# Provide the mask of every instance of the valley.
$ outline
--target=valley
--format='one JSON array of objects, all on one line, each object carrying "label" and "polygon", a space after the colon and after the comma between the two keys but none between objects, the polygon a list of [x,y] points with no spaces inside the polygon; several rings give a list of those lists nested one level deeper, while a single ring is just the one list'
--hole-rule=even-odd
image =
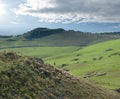
[{"label": "valley", "polygon": [[[68,71],[74,75],[75,76],[84,78],[86,75],[86,74],[93,75],[85,78],[91,81],[96,84],[106,88],[114,89],[119,88],[120,84],[119,83],[120,78],[119,74],[120,68],[119,70],[120,61],[119,63],[120,55],[119,45],[120,41],[118,38],[118,40],[114,40],[96,44],[84,47],[75,46],[55,47],[32,47],[14,48],[3,49],[0,51],[6,51],[22,53],[24,55],[28,56],[32,56],[40,58],[42,58],[46,63],[51,64]],[[102,76],[98,76],[96,75],[101,73],[105,73],[107,74]],[[95,73],[97,74],[94,74]]]},{"label": "valley", "polygon": [[0,99],[120,99],[120,9],[120,0],[12,0],[0,0]]},{"label": "valley", "polygon": [[[22,77],[24,76],[27,71],[29,73],[26,75],[33,73],[38,79],[42,79],[44,82],[45,86],[42,86],[43,90],[45,88],[50,88],[51,90],[51,86],[46,85],[49,83],[57,83],[55,82],[54,81],[54,75],[52,74],[53,79],[51,81],[50,79],[47,74],[51,72],[51,68],[59,68],[58,72],[54,72],[59,74],[63,77],[62,75],[66,75],[67,79],[69,79],[69,75],[74,80],[68,81],[68,86],[66,85],[69,89],[69,90],[74,89],[74,91],[69,91],[74,94],[69,97],[76,97],[79,92],[75,89],[71,87],[71,82],[75,82],[78,83],[75,87],[78,87],[78,85],[80,89],[82,85],[79,85],[78,81],[75,81],[78,79],[80,80],[81,84],[86,83],[82,86],[86,86],[90,84],[90,86],[95,86],[96,89],[98,85],[101,89],[102,90],[106,90],[107,88],[107,94],[109,94],[109,91],[112,90],[111,94],[117,94],[117,92],[112,92],[120,88],[120,77],[119,72],[120,74],[120,67],[119,69],[120,63],[120,45],[119,47],[120,41],[120,37],[119,32],[117,33],[111,33],[105,34],[107,33],[95,34],[78,32],[70,30],[71,31],[67,31],[63,29],[52,29],[42,28],[38,28],[33,30],[22,35],[14,36],[0,36],[0,54],[1,52],[0,60],[1,58],[0,65],[0,73],[6,77],[4,78],[0,78],[1,79],[3,79],[3,81],[8,82],[11,78],[7,75],[2,72],[8,72],[13,71],[16,75],[17,71],[19,71]],[[46,74],[41,74],[39,75],[41,76],[46,75],[48,76],[44,78],[40,78],[38,76],[37,72],[25,66],[31,66],[30,64],[34,65],[39,63],[39,61],[44,62],[43,67],[39,72],[42,72]],[[38,91],[35,86],[39,86],[39,82],[36,78],[35,82],[36,84],[33,88],[35,91],[36,95],[34,95],[30,94],[28,90],[29,90],[28,87],[24,87],[27,93],[23,95],[25,96],[23,97],[38,97],[36,91]],[[88,98],[84,98],[88,96],[85,96],[84,94],[87,94],[83,91],[87,91],[89,92],[89,90],[85,89],[83,90],[78,90],[82,92],[82,99],[90,99]],[[58,95],[53,92],[54,93],[49,93],[49,97],[58,97]],[[23,68],[26,68],[24,72],[23,74],[22,72],[22,68],[17,69],[16,65],[17,66],[23,66]],[[66,91],[67,88],[64,88],[65,92],[63,92],[63,97],[66,97],[67,94]],[[94,97],[96,98],[100,96],[92,96],[94,94],[88,94],[91,96],[90,97]],[[60,78],[62,80],[61,84],[66,82],[63,78]],[[14,84],[18,84],[16,83],[22,81],[16,78],[15,80],[18,81]],[[18,86],[19,91],[17,92],[22,92],[23,89],[19,89],[19,87]],[[28,59],[29,62],[25,63],[24,60]],[[102,92],[101,97],[105,97],[104,96]],[[2,96],[5,97],[5,95],[3,92]],[[106,98],[104,99],[108,99],[108,97],[109,96],[105,96]],[[7,84],[8,87],[13,87],[13,85],[8,86]],[[17,93],[17,95],[21,97],[21,95]],[[94,91],[96,90],[94,89],[89,89]],[[64,72],[61,75],[60,72]],[[57,91],[59,89],[53,89]],[[112,97],[116,97],[116,95],[114,96],[110,96]],[[44,65],[46,66],[47,65],[48,67],[44,67]],[[16,68],[14,71],[12,69]],[[39,93],[41,92],[39,89]],[[49,80],[45,80],[48,79],[49,78]],[[49,65],[51,66],[50,68]],[[14,76],[13,74],[12,77]],[[42,90],[40,87],[39,88]]]}]

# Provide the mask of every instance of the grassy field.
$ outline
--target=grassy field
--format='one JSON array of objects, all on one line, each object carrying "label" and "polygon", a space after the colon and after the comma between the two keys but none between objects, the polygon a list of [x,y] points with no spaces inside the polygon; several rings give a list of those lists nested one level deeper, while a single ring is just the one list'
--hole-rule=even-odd
[{"label": "grassy field", "polygon": [[44,63],[41,59],[22,56],[19,54],[11,52],[3,52],[5,53],[0,53],[0,66],[2,69],[0,68],[0,95],[1,99],[60,99],[58,98],[65,99],[120,99],[120,95],[117,92],[99,87],[89,82],[84,79],[79,79],[75,77],[63,70],[58,69],[48,64],[44,64]]},{"label": "grassy field", "polygon": [[1,51],[5,50],[8,51],[12,51],[19,52],[27,56],[33,56],[41,58],[47,63],[49,63],[56,66],[67,70],[74,75],[80,77],[85,77],[83,78],[88,79],[92,82],[106,88],[115,89],[120,87],[120,65],[120,48],[119,43],[120,45],[120,40],[111,40],[113,41],[109,41],[93,45],[85,47],[78,47],[73,46],[65,47],[31,47],[17,48],[5,49],[1,49]]}]

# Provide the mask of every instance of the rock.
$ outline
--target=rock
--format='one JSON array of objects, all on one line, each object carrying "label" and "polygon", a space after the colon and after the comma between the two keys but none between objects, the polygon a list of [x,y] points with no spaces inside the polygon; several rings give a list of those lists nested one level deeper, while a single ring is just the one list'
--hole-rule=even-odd
[{"label": "rock", "polygon": [[83,78],[88,78],[96,75],[98,73],[96,72],[90,72],[92,73],[88,73],[83,76]]},{"label": "rock", "polygon": [[114,91],[117,91],[119,94],[120,92],[120,88],[119,88]]},{"label": "rock", "polygon": [[107,74],[106,72],[102,73],[97,73],[96,76],[103,76]]}]

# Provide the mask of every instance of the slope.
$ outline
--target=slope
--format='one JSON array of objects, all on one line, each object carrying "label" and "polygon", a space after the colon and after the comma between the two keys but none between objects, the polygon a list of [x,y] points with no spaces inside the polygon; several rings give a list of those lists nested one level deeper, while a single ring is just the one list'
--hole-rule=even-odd
[{"label": "slope", "polygon": [[[50,63],[66,70],[69,70],[73,75],[83,77],[81,78],[87,77],[84,79],[89,79],[93,82],[101,86],[112,89],[115,89],[120,87],[120,82],[119,84],[120,78],[120,74],[119,76],[120,70],[119,65],[120,67],[120,60],[119,62],[120,56],[120,48],[119,43],[120,45],[120,40],[118,39],[119,40],[114,40],[101,43],[85,47],[77,47],[73,46],[69,47],[34,47],[9,49],[5,50],[8,51],[14,51],[23,53],[25,55],[30,56],[34,56],[42,58],[46,61],[44,62]],[[98,76],[101,75],[103,76]],[[105,75],[102,75],[103,74]]]},{"label": "slope", "polygon": [[[44,63],[41,59],[30,57],[26,57],[19,55],[18,55],[15,53],[7,52],[9,53],[0,53],[0,67],[2,67],[1,71],[0,72],[0,97],[4,99],[6,98],[9,99],[40,99],[56,99],[60,98],[65,99],[93,99],[91,98],[100,99],[119,99],[120,97],[117,93],[108,90],[102,89],[91,84],[81,79],[77,79],[70,74],[66,72],[53,67]],[[7,66],[7,70],[6,68]]]},{"label": "slope", "polygon": [[35,29],[34,29],[25,33],[22,35],[13,36],[9,36],[5,38],[5,36],[1,36],[0,39],[0,48],[5,48],[12,47],[10,48],[18,47],[16,48],[21,47],[27,47],[44,46],[84,46],[93,44],[109,40],[117,39],[120,38],[120,33],[112,33],[104,34],[106,33],[102,34],[103,33],[99,34],[95,34],[82,32],[78,31],[70,30],[65,30],[60,28],[56,29],[41,28],[37,28]]}]

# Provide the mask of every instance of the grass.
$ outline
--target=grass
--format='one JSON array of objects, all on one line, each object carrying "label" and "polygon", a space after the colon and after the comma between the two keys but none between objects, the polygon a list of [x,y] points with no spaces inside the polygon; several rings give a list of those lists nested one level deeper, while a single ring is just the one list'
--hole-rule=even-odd
[{"label": "grass", "polygon": [[[66,47],[32,47],[18,48],[6,49],[6,51],[12,51],[19,52],[25,55],[29,56],[33,56],[37,57],[42,58],[44,59],[46,63],[49,63],[56,66],[61,68],[61,67],[68,70],[74,75],[79,77],[83,77],[84,75],[88,73],[90,74],[93,72],[101,73],[105,72],[106,74],[107,75],[99,76],[94,75],[89,78],[86,78],[97,84],[101,86],[106,88],[115,89],[120,87],[120,82],[119,84],[120,78],[120,53],[120,48],[119,43],[120,45],[120,39],[117,40],[114,40],[101,43],[85,47],[72,46]],[[61,64],[66,64],[67,66],[62,67]],[[3,51],[2,49],[1,51]]]},{"label": "grass", "polygon": [[0,72],[0,97],[3,99],[57,99],[61,98],[66,99],[119,99],[120,97],[118,93],[114,91],[110,90],[107,90],[103,88],[101,88],[93,84],[92,84],[85,80],[81,78],[82,79],[79,79],[64,71],[56,68],[50,65],[46,64],[41,60],[37,58],[29,57],[22,56],[18,54],[10,52],[3,52],[5,53],[0,53],[0,62],[3,62],[2,64],[0,63],[0,67],[8,66],[8,69],[2,69]]},{"label": "grass", "polygon": [[0,48],[4,48],[19,47],[26,46],[24,47],[29,46],[38,46],[36,47],[41,46],[77,46],[81,45],[81,46],[94,44],[105,41],[116,39],[120,38],[120,35],[114,34],[107,34],[109,35],[104,34],[100,34],[84,33],[76,31],[65,31],[57,29],[54,30],[53,28],[52,32],[50,29],[42,30],[39,28],[35,29],[25,34],[17,36],[7,36],[9,37],[3,36],[5,37],[0,36]]}]

